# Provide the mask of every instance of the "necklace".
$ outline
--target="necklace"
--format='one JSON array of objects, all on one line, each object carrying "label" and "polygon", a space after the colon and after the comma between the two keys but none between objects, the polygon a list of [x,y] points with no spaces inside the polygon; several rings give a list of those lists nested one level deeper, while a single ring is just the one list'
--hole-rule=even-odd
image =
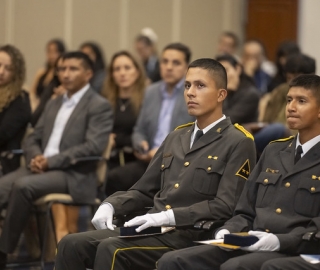
[{"label": "necklace", "polygon": [[120,105],[120,111],[123,112],[126,110],[127,106],[130,101],[130,99],[119,99]]}]

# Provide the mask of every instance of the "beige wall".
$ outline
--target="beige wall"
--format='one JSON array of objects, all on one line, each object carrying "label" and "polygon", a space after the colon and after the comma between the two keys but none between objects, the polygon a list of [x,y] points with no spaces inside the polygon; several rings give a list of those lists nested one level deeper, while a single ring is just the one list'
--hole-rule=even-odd
[{"label": "beige wall", "polygon": [[300,0],[299,5],[299,14],[298,37],[298,41],[301,48],[304,53],[309,55],[315,58],[317,62],[317,75],[320,75],[320,48],[319,50],[320,40],[319,30],[320,20],[319,14],[320,8],[320,1],[308,0]]},{"label": "beige wall", "polygon": [[218,37],[222,30],[231,30],[237,33],[242,39],[243,13],[243,0],[236,1],[230,0],[0,0],[0,44],[11,43],[19,47],[24,54],[27,62],[27,85],[30,85],[37,70],[44,65],[45,59],[44,51],[46,42],[52,38],[58,37],[64,39],[69,50],[75,50],[84,40],[93,40],[100,43],[105,52],[106,58],[110,59],[111,55],[118,50],[123,49],[133,50],[133,40],[137,33],[144,27],[152,27],[159,36],[158,47],[159,51],[168,43],[175,41],[180,41],[189,45],[193,52],[193,59],[201,57],[214,57]]}]

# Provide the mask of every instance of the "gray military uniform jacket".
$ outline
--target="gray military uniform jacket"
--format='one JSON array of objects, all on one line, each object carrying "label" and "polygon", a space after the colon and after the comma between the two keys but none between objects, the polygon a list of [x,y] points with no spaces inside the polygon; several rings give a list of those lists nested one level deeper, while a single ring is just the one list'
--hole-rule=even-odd
[{"label": "gray military uniform jacket", "polygon": [[158,212],[169,209],[173,209],[177,227],[192,225],[196,222],[203,219],[226,219],[232,216],[234,209],[251,169],[255,164],[255,149],[253,141],[232,125],[229,118],[220,122],[205,134],[190,148],[190,141],[194,125],[171,132],[160,147],[142,178],[127,192],[117,192],[105,200],[112,204],[115,210],[115,214],[123,215],[142,209],[147,206],[153,206],[149,213]]},{"label": "gray military uniform jacket", "polygon": [[295,253],[304,252],[301,248],[303,234],[309,231],[316,231],[315,225],[312,221],[313,218],[319,217],[320,211],[320,142],[313,147],[294,165],[295,147],[296,139],[292,139],[282,142],[277,141],[268,145],[250,176],[235,211],[235,215],[231,220],[227,222],[223,228],[227,229],[231,232],[254,230],[270,232],[276,235],[280,242],[280,252],[289,253]]}]

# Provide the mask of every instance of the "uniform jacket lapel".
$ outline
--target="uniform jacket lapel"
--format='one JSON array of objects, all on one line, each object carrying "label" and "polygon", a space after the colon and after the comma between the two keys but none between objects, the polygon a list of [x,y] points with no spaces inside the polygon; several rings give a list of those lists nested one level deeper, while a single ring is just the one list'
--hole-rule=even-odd
[{"label": "uniform jacket lapel", "polygon": [[[294,166],[292,172],[288,176],[308,169],[319,164],[320,162],[320,142],[319,142],[310,149]],[[295,159],[292,159],[292,163],[293,161]]]},{"label": "uniform jacket lapel", "polygon": [[287,173],[289,173],[293,171],[294,165],[295,148],[296,142],[296,137],[295,140],[290,142],[290,143],[287,147],[287,148],[282,151],[280,151],[280,159],[283,166]]},{"label": "uniform jacket lapel", "polygon": [[196,124],[191,125],[193,126],[188,127],[184,133],[180,135],[180,138],[181,144],[185,155],[190,149],[190,146],[191,136],[194,129],[194,125]]},{"label": "uniform jacket lapel", "polygon": [[286,178],[292,175],[308,169],[320,163],[320,143],[318,143],[314,146],[295,164],[294,165],[295,150],[296,146],[296,142],[297,136],[288,146],[287,148],[280,152],[280,157],[282,164],[287,172]]}]

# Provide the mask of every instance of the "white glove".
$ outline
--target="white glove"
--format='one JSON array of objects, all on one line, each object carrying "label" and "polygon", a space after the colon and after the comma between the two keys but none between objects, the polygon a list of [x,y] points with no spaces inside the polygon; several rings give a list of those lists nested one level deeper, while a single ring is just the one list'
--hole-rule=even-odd
[{"label": "white glove", "polygon": [[226,229],[222,229],[218,231],[215,235],[215,239],[224,239],[224,235],[226,234],[230,234],[230,232]]},{"label": "white glove", "polygon": [[242,250],[254,252],[252,251],[278,251],[280,248],[280,244],[279,240],[275,234],[270,233],[258,231],[249,231],[248,234],[251,235],[258,237],[259,239],[256,243],[248,247],[245,247],[241,248]]},{"label": "white glove", "polygon": [[159,213],[150,214],[146,214],[141,216],[138,216],[130,220],[124,224],[124,227],[130,227],[138,225],[142,225],[140,227],[136,228],[136,232],[139,232],[149,227],[159,227],[163,225],[170,225],[170,220],[168,211],[163,211]]},{"label": "white glove", "polygon": [[112,223],[113,219],[114,210],[112,205],[108,203],[105,203],[101,205],[100,206],[96,212],[91,222],[93,225],[97,230],[102,229],[107,229],[114,230],[114,227]]}]

